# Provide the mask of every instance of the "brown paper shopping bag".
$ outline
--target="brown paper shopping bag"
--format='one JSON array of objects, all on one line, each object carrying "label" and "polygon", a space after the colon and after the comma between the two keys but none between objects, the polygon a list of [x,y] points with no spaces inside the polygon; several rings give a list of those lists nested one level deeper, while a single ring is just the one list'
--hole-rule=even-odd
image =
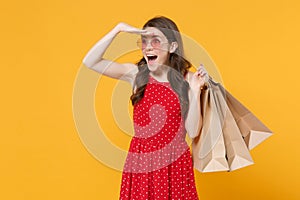
[{"label": "brown paper shopping bag", "polygon": [[[226,100],[230,110],[233,115],[238,126],[250,151],[252,149],[256,146],[272,135],[272,132],[256,117],[245,107],[235,98],[227,91],[226,92]],[[222,87],[221,84],[220,87]]]},{"label": "brown paper shopping bag", "polygon": [[207,90],[204,90],[201,95],[201,106],[203,121],[202,128],[199,135],[194,139],[192,144],[194,167],[201,172],[232,171],[253,164],[253,162],[249,150],[264,140],[272,134],[270,130],[264,125],[246,108],[226,90],[222,87],[221,83],[217,83],[210,79],[207,85]]},{"label": "brown paper shopping bag", "polygon": [[216,112],[217,112],[214,100],[211,95],[213,94],[208,90],[202,91],[201,97],[202,101],[201,108],[203,119],[203,124],[201,132],[201,135],[193,139],[192,145],[194,166],[196,169],[202,172],[221,171],[228,171],[229,167],[226,158],[226,152],[222,130],[222,125],[219,116]]}]

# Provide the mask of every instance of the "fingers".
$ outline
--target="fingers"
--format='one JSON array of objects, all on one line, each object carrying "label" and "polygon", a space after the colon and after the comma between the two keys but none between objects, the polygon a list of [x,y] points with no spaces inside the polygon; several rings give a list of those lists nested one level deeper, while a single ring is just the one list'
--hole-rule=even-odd
[{"label": "fingers", "polygon": [[146,30],[140,29],[133,29],[126,31],[128,32],[138,34],[145,36],[149,36],[154,35],[154,33]]},{"label": "fingers", "polygon": [[207,71],[204,67],[203,64],[200,64],[200,68],[199,66],[195,74],[202,79],[203,79],[204,82],[208,82],[209,80],[209,76]]},{"label": "fingers", "polygon": [[208,74],[206,70],[203,65],[204,64],[200,64],[200,66],[197,70],[198,76],[201,76],[202,77]]},{"label": "fingers", "polygon": [[147,34],[147,30],[140,29],[134,28],[126,31],[128,32],[138,34]]},{"label": "fingers", "polygon": [[147,32],[147,30],[141,29],[130,25],[123,22],[122,22],[118,24],[117,27],[120,32],[125,32],[139,34],[146,34]]},{"label": "fingers", "polygon": [[138,34],[147,35],[152,35],[155,33],[146,30],[135,27],[130,25],[123,22],[120,22],[117,26],[118,30],[121,32],[125,32]]},{"label": "fingers", "polygon": [[148,31],[147,30],[139,29],[135,29],[134,32],[144,34]]},{"label": "fingers", "polygon": [[141,34],[145,36],[154,35],[154,32],[149,31],[145,30],[145,32]]}]

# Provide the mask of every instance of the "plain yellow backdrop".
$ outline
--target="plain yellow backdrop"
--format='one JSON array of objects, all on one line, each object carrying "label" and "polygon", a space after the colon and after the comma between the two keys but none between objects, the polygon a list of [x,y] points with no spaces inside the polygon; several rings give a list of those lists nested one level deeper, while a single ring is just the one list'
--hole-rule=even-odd
[{"label": "plain yellow backdrop", "polygon": [[[120,21],[141,27],[145,21],[157,15],[164,15],[174,20],[180,28],[181,32],[191,37],[204,47],[217,65],[227,89],[245,105],[274,132],[274,135],[251,151],[255,164],[230,173],[195,173],[198,192],[201,200],[254,200],[293,200],[300,199],[299,189],[300,121],[300,93],[299,74],[300,30],[300,2],[293,0],[241,1],[237,0],[181,1],[83,1],[55,0],[41,1],[30,0],[26,1],[6,1],[1,3],[0,13],[1,27],[1,60],[0,87],[1,94],[0,185],[0,199],[12,199],[41,200],[66,199],[113,200],[118,198],[121,176],[121,172],[110,168],[102,164],[87,151],[80,139],[74,123],[72,107],[72,93],[75,79],[83,58],[91,46]],[[113,81],[106,78],[107,87],[97,87],[97,112],[99,119],[107,120],[109,128],[108,134],[112,141],[126,149],[130,140],[122,139],[122,132],[115,126],[109,109],[105,106],[110,99],[103,96],[100,92],[108,93]]]}]

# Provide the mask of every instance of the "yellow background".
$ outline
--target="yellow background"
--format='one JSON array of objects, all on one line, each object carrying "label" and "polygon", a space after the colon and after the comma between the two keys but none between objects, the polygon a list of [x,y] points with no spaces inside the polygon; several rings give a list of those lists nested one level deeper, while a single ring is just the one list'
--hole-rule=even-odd
[{"label": "yellow background", "polygon": [[[201,1],[186,0],[179,3],[175,1],[86,1],[53,0],[43,1],[9,1],[1,2],[0,12],[1,28],[1,57],[0,90],[1,94],[0,185],[0,199],[24,199],[28,200],[41,199],[84,199],[95,200],[118,199],[121,173],[102,164],[87,151],[80,140],[74,124],[72,109],[72,94],[74,81],[82,60],[89,48],[118,22],[123,21],[135,26],[141,27],[145,21],[157,15],[164,15],[173,19],[183,33],[193,38],[204,47],[218,66],[226,88],[245,105],[274,132],[273,136],[251,151],[255,164],[251,166],[229,173],[209,173],[203,174],[196,172],[197,188],[201,200],[248,200],[252,199],[267,200],[292,200],[300,199],[299,188],[300,122],[299,118],[300,110],[299,58],[300,46],[299,15],[300,3],[295,0],[241,1],[237,0],[217,1],[213,0]],[[112,131],[108,133],[113,140],[123,133],[115,126],[111,118],[107,118]],[[118,140],[119,146],[128,147],[128,140]],[[102,90],[107,92],[110,88],[101,87],[96,90],[98,95]],[[99,118],[105,114],[110,115],[109,110],[98,112]],[[101,109],[101,104],[97,104],[97,109]],[[112,84],[109,79],[106,84]]]}]

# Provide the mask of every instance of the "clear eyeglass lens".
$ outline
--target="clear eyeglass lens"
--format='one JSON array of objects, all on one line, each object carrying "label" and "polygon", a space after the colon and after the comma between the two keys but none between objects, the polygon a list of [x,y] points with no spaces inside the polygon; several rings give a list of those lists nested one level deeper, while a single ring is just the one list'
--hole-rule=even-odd
[{"label": "clear eyeglass lens", "polygon": [[160,40],[156,39],[158,38],[154,38],[150,40],[142,39],[138,39],[137,44],[139,48],[144,49],[146,48],[148,43],[150,42],[151,46],[154,48],[160,48],[161,46],[161,44]]}]

